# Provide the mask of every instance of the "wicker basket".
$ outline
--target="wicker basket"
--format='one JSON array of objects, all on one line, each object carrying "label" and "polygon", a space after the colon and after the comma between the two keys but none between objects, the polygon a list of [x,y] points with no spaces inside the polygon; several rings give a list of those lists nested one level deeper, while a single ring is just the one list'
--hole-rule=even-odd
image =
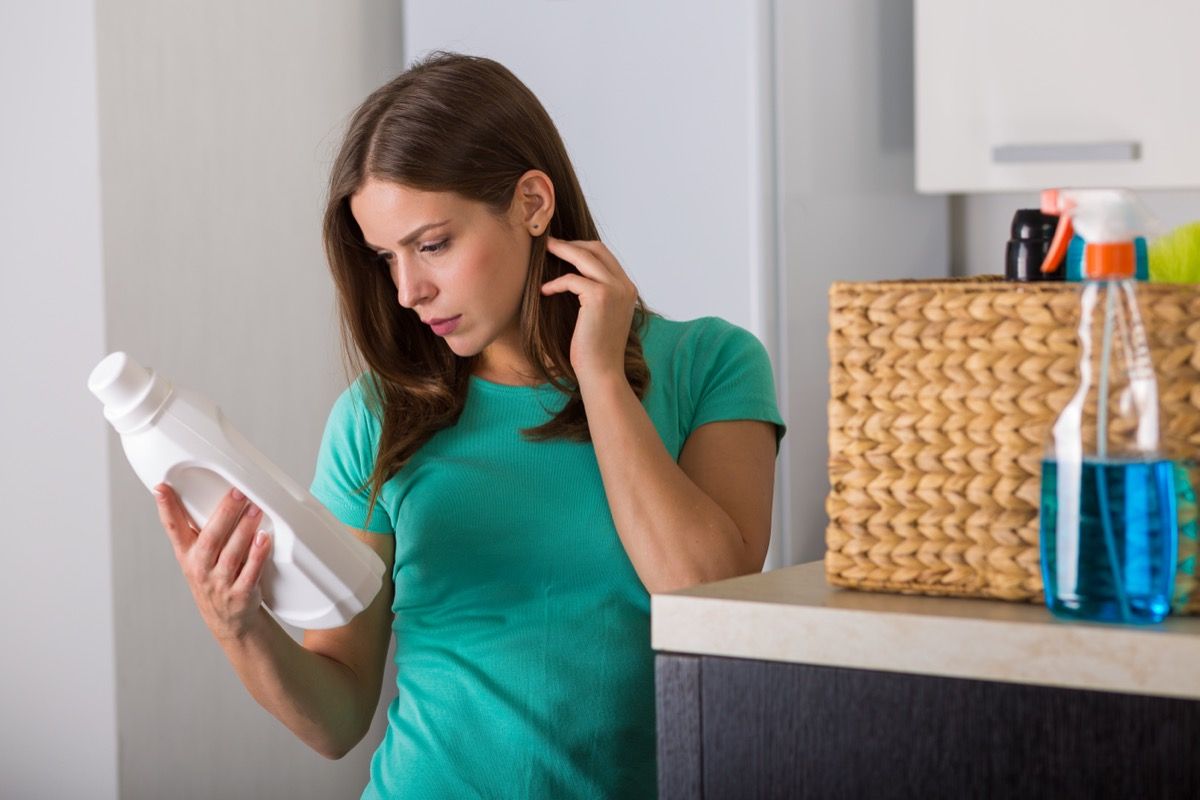
[{"label": "wicker basket", "polygon": [[[1042,602],[1038,541],[1040,469],[1049,428],[1075,388],[1077,363],[1078,284],[1013,284],[992,277],[933,281],[838,282],[830,289],[829,518],[825,564],[830,584],[866,590]],[[1200,457],[1200,287],[1147,284],[1137,287],[1160,384],[1165,440]],[[1187,613],[1200,613],[1200,598],[1191,593],[1196,552],[1196,504],[1180,501],[1180,576],[1177,582],[1177,608]],[[1200,471],[1192,461],[1187,468],[1193,487],[1200,486]]]}]

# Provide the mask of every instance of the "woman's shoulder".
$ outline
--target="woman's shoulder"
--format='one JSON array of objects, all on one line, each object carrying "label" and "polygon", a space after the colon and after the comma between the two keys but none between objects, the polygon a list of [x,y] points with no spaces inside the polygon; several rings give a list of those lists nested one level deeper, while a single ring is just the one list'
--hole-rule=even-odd
[{"label": "woman's shoulder", "polygon": [[652,356],[664,356],[677,355],[682,351],[690,353],[711,348],[730,338],[754,337],[750,332],[720,317],[708,316],[687,320],[672,320],[651,311],[640,329],[643,347],[648,359]]},{"label": "woman's shoulder", "polygon": [[365,371],[357,376],[343,389],[335,400],[331,409],[330,417],[354,426],[372,427],[379,415],[371,409],[377,409],[378,403],[371,399],[377,396],[373,390],[374,385],[369,372]]}]

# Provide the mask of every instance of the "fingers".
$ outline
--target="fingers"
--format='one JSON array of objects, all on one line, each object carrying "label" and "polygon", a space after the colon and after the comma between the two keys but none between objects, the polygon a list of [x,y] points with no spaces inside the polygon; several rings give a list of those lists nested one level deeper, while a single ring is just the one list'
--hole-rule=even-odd
[{"label": "fingers", "polygon": [[611,281],[607,282],[599,281],[574,273],[569,273],[542,284],[541,291],[545,296],[570,292],[579,298],[581,307],[592,306],[599,308],[611,307],[632,310],[637,297],[636,287],[627,280],[620,282]]},{"label": "fingers", "polygon": [[230,490],[220,501],[201,531],[195,531],[176,493],[165,483],[154,487],[161,521],[169,536],[186,580],[202,616],[214,635],[221,639],[240,636],[259,618],[259,608],[264,599],[258,584],[272,549],[269,537],[258,531],[263,522],[263,512],[236,489]]},{"label": "fingers", "polygon": [[197,537],[190,553],[191,557],[200,568],[207,570],[215,565],[220,554],[248,503],[243,494],[236,489],[231,489],[218,505]]},{"label": "fingers", "polygon": [[232,583],[244,564],[252,541],[261,522],[262,511],[255,505],[251,504],[244,513],[221,551],[213,570],[214,574],[225,583]]},{"label": "fingers", "polygon": [[581,240],[575,241],[568,241],[547,237],[547,248],[550,252],[575,266],[582,274],[592,279],[606,282],[615,279],[628,280],[618,261],[602,242]]},{"label": "fingers", "polygon": [[240,583],[246,572],[251,572],[248,589],[253,587],[270,551],[269,538],[263,534],[261,542],[256,537],[262,516],[261,509],[246,500],[240,492],[231,489],[210,517],[202,532],[196,530],[173,489],[165,483],[154,487],[160,521],[167,533],[177,558],[182,562],[189,555],[195,565],[205,572],[211,572],[227,584]]},{"label": "fingers", "polygon": [[243,593],[250,593],[259,580],[265,564],[269,558],[272,544],[271,537],[264,532],[258,532],[253,538],[250,549],[240,573],[233,585],[234,590]]},{"label": "fingers", "polygon": [[542,293],[547,295],[565,292],[571,292],[582,297],[589,288],[596,285],[594,281],[577,274],[570,273],[559,277],[542,285],[541,289]]},{"label": "fingers", "polygon": [[165,529],[177,558],[182,559],[188,552],[195,541],[197,534],[172,488],[164,483],[155,487],[153,491],[156,497],[156,504],[160,522]]}]

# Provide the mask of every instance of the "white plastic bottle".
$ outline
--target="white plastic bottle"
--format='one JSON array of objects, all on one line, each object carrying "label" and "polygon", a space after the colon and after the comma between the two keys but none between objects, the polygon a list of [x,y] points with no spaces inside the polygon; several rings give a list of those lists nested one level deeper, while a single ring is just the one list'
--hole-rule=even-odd
[{"label": "white plastic bottle", "polygon": [[369,604],[380,590],[385,566],[376,553],[348,532],[319,501],[274,465],[235,430],[215,404],[192,391],[177,387],[122,352],[114,352],[103,359],[91,372],[87,387],[104,403],[104,415],[121,436],[123,448],[140,481],[150,489],[164,481],[174,489],[195,524],[202,527],[232,486],[237,488],[263,511],[260,528],[274,537],[271,559],[265,566],[259,582],[266,607],[281,621],[307,630],[342,626]]}]

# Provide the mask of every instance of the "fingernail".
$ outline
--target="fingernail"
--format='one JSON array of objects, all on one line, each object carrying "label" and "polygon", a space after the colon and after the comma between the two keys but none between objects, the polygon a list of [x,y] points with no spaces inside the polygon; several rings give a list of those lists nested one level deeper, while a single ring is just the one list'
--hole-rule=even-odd
[{"label": "fingernail", "polygon": [[249,508],[246,513],[251,518],[255,518],[261,514],[261,509],[255,505],[251,504]]},{"label": "fingernail", "polygon": [[268,538],[267,534],[263,531],[259,531],[256,536],[254,542],[256,546],[264,546],[267,542]]},{"label": "fingernail", "polygon": [[155,486],[152,490],[153,493],[157,498],[162,499],[166,496],[165,495],[160,486]]},{"label": "fingernail", "polygon": [[231,489],[231,497],[236,500],[244,499],[244,495],[235,487]]}]

